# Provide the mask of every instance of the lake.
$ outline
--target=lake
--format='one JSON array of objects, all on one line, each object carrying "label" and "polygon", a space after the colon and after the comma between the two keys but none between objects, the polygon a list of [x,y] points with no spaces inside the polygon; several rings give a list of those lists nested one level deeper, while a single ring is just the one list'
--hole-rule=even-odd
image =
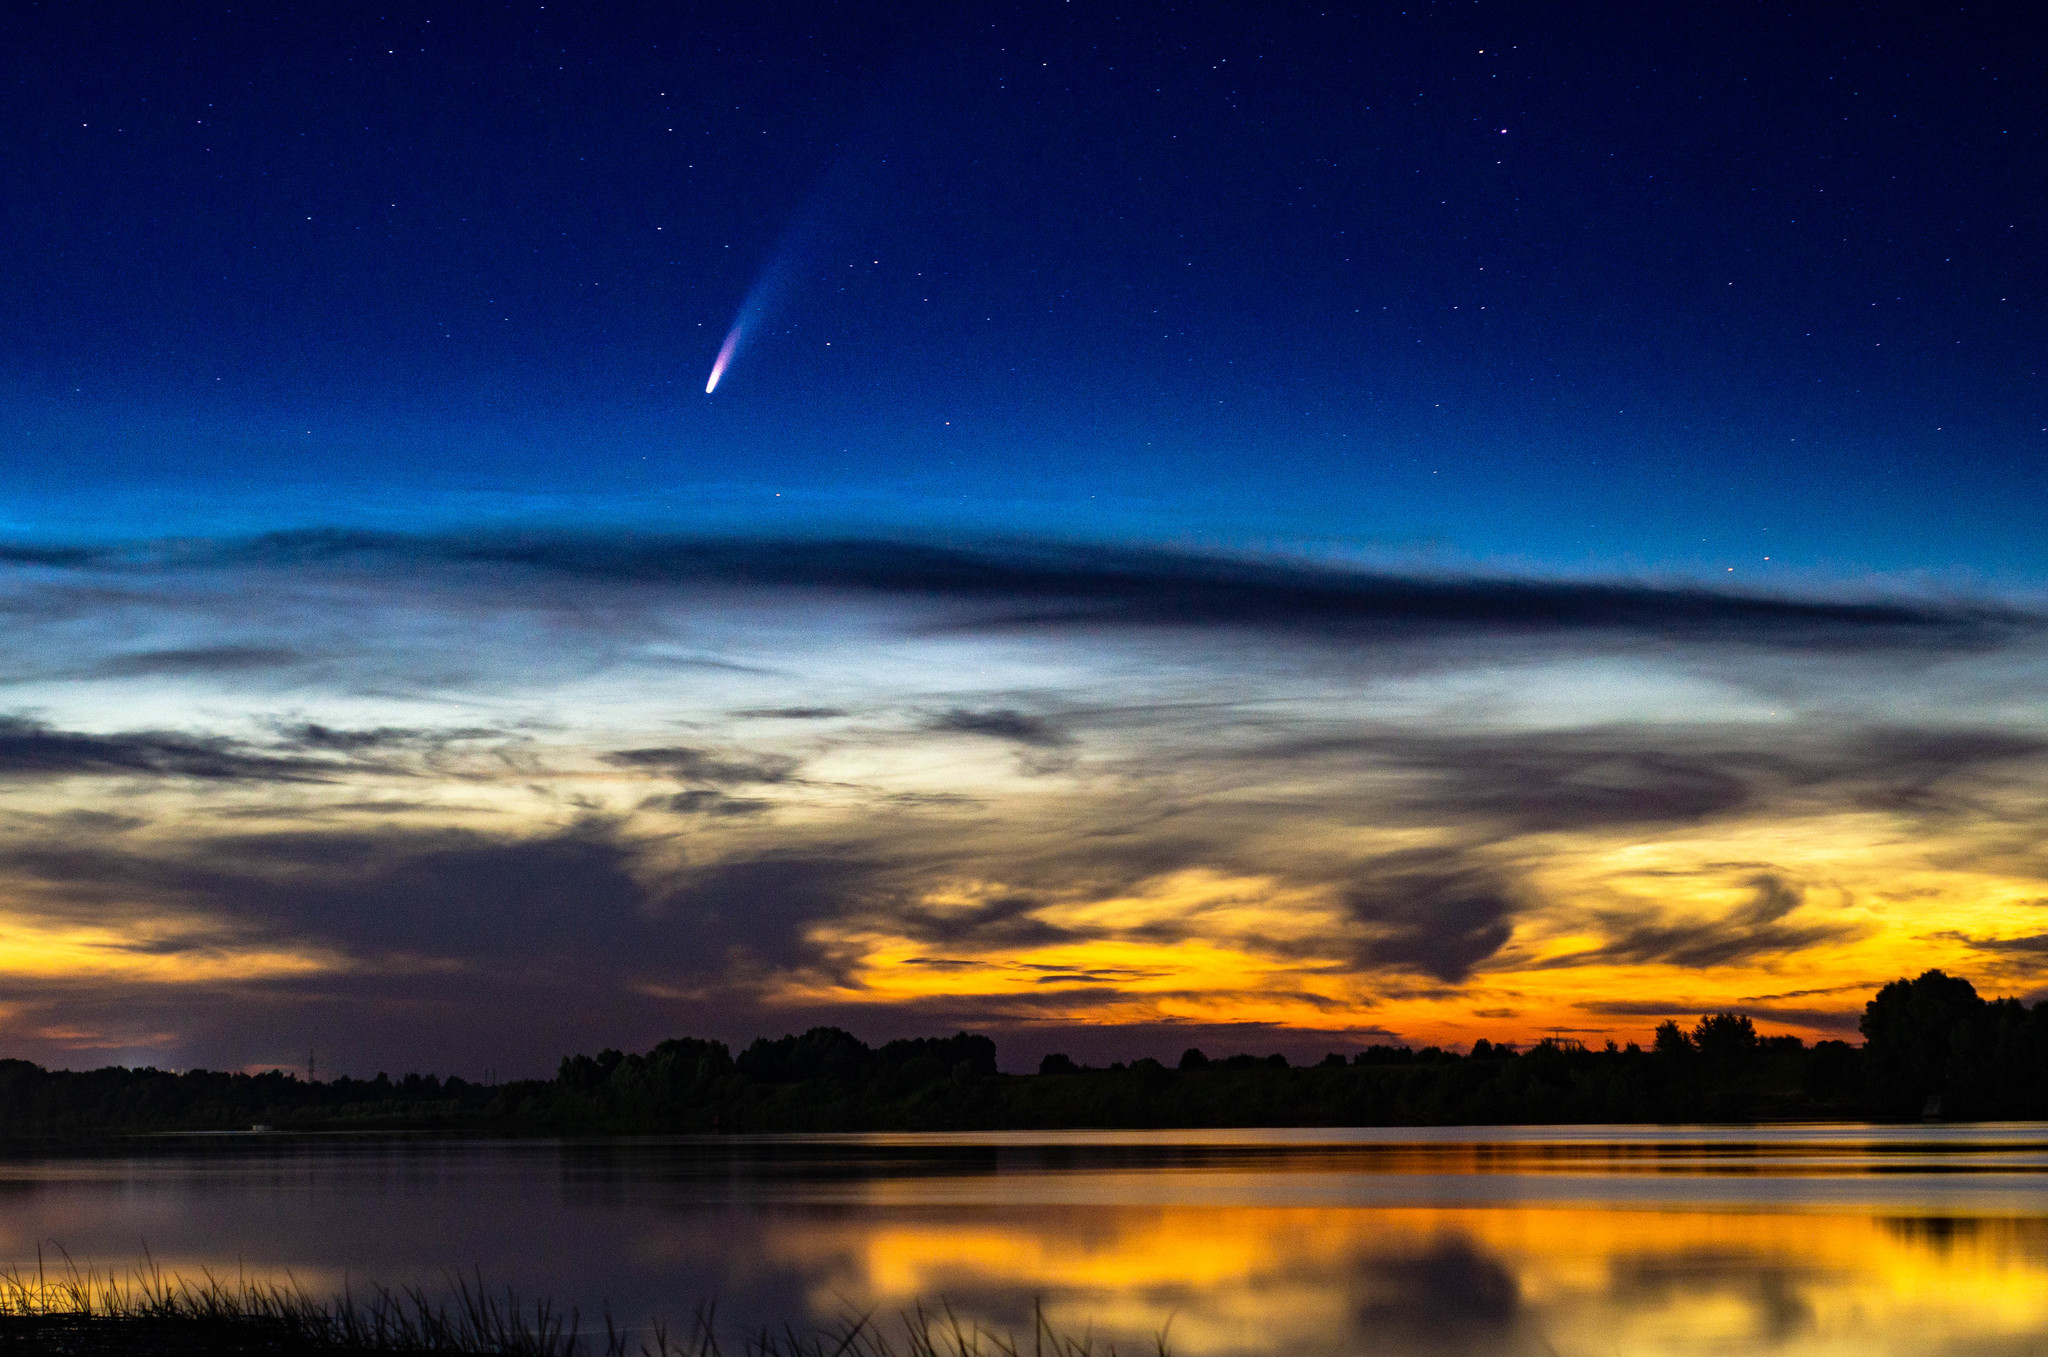
[{"label": "lake", "polygon": [[1901,1126],[1422,1128],[516,1141],[265,1135],[149,1139],[116,1153],[0,1157],[0,1257],[33,1267],[39,1245],[103,1267],[129,1267],[147,1254],[168,1271],[296,1279],[317,1292],[370,1282],[442,1284],[450,1269],[479,1269],[487,1282],[633,1321],[687,1318],[699,1300],[716,1298],[722,1325],[825,1325],[844,1313],[946,1302],[963,1318],[1026,1334],[1037,1302],[1058,1326],[1143,1352],[1163,1325],[1177,1353],[1402,1354],[2016,1354],[2048,1351],[2048,1124]]}]

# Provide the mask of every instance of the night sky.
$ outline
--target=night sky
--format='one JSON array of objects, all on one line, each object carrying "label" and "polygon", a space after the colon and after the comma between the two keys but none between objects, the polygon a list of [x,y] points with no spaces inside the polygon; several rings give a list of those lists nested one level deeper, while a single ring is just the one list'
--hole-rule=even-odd
[{"label": "night sky", "polygon": [[62,1064],[285,1065],[542,1073],[564,1050],[841,1023],[868,1037],[986,1029],[1018,1069],[1056,1046],[1086,1057],[1577,1034],[1638,1040],[1661,1017],[1736,1006],[1772,1030],[1843,1036],[1875,983],[1938,962],[1994,993],[2037,994],[2048,966],[2043,495],[2048,87],[2022,7],[1041,5],[8,6],[0,31],[0,1051]]}]

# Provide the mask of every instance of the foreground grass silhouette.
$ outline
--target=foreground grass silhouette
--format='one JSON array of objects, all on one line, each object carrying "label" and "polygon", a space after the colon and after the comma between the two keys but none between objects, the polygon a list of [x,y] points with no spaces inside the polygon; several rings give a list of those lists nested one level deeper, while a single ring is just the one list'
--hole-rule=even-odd
[{"label": "foreground grass silhouette", "polygon": [[[525,1303],[509,1289],[501,1296],[485,1289],[480,1276],[452,1276],[446,1297],[437,1300],[418,1287],[374,1287],[365,1298],[349,1293],[323,1300],[292,1284],[170,1277],[152,1264],[122,1276],[76,1265],[67,1257],[54,1275],[39,1258],[36,1271],[0,1271],[0,1353],[60,1354],[77,1357],[295,1357],[299,1354],[470,1355],[477,1357],[726,1357],[711,1305],[700,1307],[683,1336],[657,1324],[642,1331],[619,1327],[608,1314],[599,1329],[585,1330],[576,1311],[563,1312],[545,1300]],[[1025,1357],[1016,1338],[920,1305],[886,1326],[869,1315],[848,1316],[830,1330],[764,1329],[733,1336],[735,1357]],[[1114,1346],[1053,1331],[1040,1312],[1034,1318],[1030,1357],[1118,1357]],[[1171,1357],[1163,1330],[1154,1337],[1152,1357]]]}]

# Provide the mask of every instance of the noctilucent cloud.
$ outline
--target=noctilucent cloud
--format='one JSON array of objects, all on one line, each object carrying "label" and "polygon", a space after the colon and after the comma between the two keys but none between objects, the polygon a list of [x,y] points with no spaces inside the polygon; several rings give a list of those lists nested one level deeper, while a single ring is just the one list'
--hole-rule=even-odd
[{"label": "noctilucent cloud", "polygon": [[1615,10],[1555,15],[1486,3],[1327,11],[1005,6],[622,11],[544,7],[17,9],[0,18],[7,211],[0,213],[0,664],[0,1051],[58,1064],[275,1065],[543,1072],[566,1050],[842,1024],[868,1037],[984,1029],[1018,1068],[1055,1046],[1083,1057],[1571,1035],[1638,1040],[1660,1019],[1730,1007],[1804,1036],[1848,1035],[1869,988],[1930,963],[2032,997],[2045,966],[2043,542],[2046,85],[2017,14]]}]

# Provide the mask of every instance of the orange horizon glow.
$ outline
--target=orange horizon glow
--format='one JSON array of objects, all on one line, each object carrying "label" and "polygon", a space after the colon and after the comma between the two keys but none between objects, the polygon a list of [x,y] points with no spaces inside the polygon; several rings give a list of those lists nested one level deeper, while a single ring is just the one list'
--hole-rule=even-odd
[{"label": "orange horizon glow", "polygon": [[[1944,682],[1976,684],[1979,723],[1953,731],[1887,668],[1859,678],[1766,653],[1732,672],[1712,653],[1433,650],[1356,671],[1354,652],[1289,636],[1258,652],[1175,631],[961,629],[957,607],[920,598],[691,581],[590,596],[576,556],[558,573],[470,601],[489,571],[430,580],[296,575],[271,612],[308,628],[306,654],[358,637],[393,671],[447,675],[388,692],[317,673],[252,697],[227,678],[128,676],[119,652],[64,669],[124,676],[20,685],[20,777],[0,781],[0,1034],[26,1053],[96,1052],[203,1026],[202,1005],[243,994],[288,1015],[277,1041],[179,1060],[298,1064],[316,1005],[343,1003],[367,1026],[410,1004],[487,1043],[501,1024],[484,996],[521,993],[534,1049],[642,1049],[677,1034],[742,1041],[828,1023],[863,1034],[986,1030],[1027,1045],[1049,1029],[1130,1029],[1104,1048],[1232,1052],[1571,1040],[1645,1043],[1662,1020],[1747,1012],[1763,1033],[1854,1040],[1861,1007],[1882,984],[1939,966],[1991,995],[2035,996],[2048,980],[2048,870],[2035,850],[2048,738],[2033,735],[2028,668],[2012,656],[1949,659]],[[420,1045],[375,1060],[450,1068],[448,1032],[406,1029]],[[571,644],[595,618],[616,634],[586,655]],[[1749,690],[1806,692],[1810,715]]]}]

